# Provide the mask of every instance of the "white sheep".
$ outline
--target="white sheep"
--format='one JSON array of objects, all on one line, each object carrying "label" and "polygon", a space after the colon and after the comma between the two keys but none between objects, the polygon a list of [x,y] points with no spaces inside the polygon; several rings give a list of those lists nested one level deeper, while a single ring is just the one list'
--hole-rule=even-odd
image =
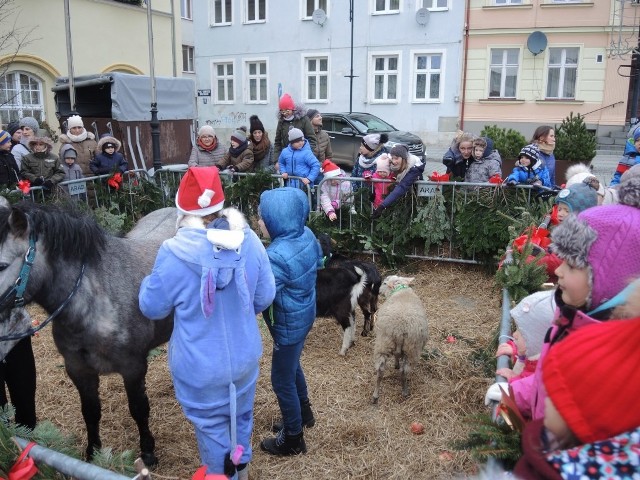
[{"label": "white sheep", "polygon": [[392,275],[384,279],[380,289],[380,294],[386,297],[384,304],[378,309],[375,322],[375,341],[373,358],[377,377],[376,384],[373,394],[372,403],[376,404],[378,400],[381,381],[384,374],[384,368],[387,362],[391,357],[395,357],[395,367],[400,369],[402,385],[402,394],[405,398],[409,395],[408,378],[412,364],[417,364],[428,337],[428,325],[426,311],[420,299],[409,286],[415,279]]}]

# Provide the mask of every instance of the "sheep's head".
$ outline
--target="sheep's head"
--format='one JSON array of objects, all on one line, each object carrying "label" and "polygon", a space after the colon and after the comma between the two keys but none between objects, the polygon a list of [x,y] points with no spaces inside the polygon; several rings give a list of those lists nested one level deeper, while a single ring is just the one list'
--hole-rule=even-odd
[{"label": "sheep's head", "polygon": [[396,275],[392,275],[385,278],[382,283],[380,289],[380,294],[386,297],[397,288],[407,287],[414,282],[414,277],[401,277]]}]

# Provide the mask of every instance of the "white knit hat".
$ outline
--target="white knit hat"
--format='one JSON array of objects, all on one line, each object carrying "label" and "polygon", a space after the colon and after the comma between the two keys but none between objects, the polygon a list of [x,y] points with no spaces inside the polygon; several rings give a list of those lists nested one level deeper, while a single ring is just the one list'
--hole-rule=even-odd
[{"label": "white knit hat", "polygon": [[522,335],[526,346],[526,354],[528,358],[540,354],[545,336],[553,321],[556,307],[554,296],[555,290],[537,292],[526,297],[522,300],[510,311],[511,315],[515,322],[518,329]]},{"label": "white knit hat", "polygon": [[82,119],[79,115],[71,115],[67,120],[67,126],[68,130],[69,130],[74,127],[80,127],[84,128],[83,120]]},{"label": "white knit hat", "polygon": [[215,131],[213,127],[209,125],[204,125],[199,128],[198,132],[198,136],[208,135],[214,137],[216,136]]}]

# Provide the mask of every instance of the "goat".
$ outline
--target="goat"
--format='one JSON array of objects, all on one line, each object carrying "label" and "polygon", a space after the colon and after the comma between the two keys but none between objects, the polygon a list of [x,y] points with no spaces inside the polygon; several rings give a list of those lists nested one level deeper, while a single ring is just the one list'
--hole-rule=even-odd
[{"label": "goat", "polygon": [[373,329],[373,319],[378,307],[378,300],[382,278],[376,265],[372,262],[353,260],[332,251],[332,241],[328,234],[320,233],[317,237],[321,247],[325,260],[325,267],[331,267],[340,266],[349,268],[353,268],[357,267],[363,270],[367,276],[367,281],[364,290],[357,300],[364,317],[364,323],[361,335],[366,337]]},{"label": "goat", "polygon": [[317,273],[316,290],[316,302],[317,316],[333,316],[343,329],[343,341],[340,353],[343,357],[354,342],[355,316],[355,310],[358,299],[365,287],[367,281],[367,277],[363,270],[358,267],[352,268],[335,267],[319,269]]},{"label": "goat", "polygon": [[374,346],[373,361],[377,377],[372,399],[372,404],[377,404],[379,396],[380,386],[386,363],[391,357],[395,357],[395,366],[401,370],[402,394],[405,399],[409,395],[408,376],[412,365],[417,365],[428,336],[428,326],[426,312],[421,300],[409,286],[415,278],[406,278],[393,275],[384,279],[381,288],[381,292],[387,299],[378,311],[375,328],[376,337]]}]

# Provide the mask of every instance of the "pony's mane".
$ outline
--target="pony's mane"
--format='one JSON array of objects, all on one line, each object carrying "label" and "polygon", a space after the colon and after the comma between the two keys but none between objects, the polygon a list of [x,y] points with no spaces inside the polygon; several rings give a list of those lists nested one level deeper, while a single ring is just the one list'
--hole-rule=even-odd
[{"label": "pony's mane", "polygon": [[[105,248],[107,235],[91,216],[72,207],[62,208],[52,205],[40,205],[26,200],[13,205],[12,209],[21,211],[29,218],[29,228],[34,229],[39,240],[43,242],[48,253],[50,260],[57,257],[67,260],[72,259],[80,260],[90,264],[98,261]],[[8,222],[12,210],[5,208],[0,208],[0,243],[6,241],[9,230]]]}]

